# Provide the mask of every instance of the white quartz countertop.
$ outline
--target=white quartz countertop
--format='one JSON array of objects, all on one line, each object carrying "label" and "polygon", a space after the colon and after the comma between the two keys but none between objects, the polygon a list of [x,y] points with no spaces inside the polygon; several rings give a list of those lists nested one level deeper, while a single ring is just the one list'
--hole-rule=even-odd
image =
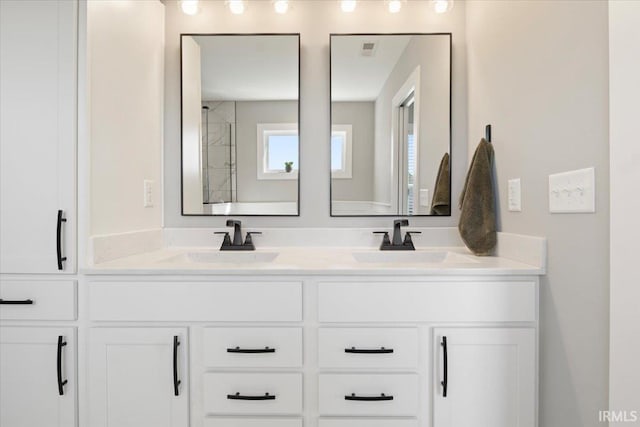
[{"label": "white quartz countertop", "polygon": [[222,255],[217,248],[182,247],[178,248],[167,248],[104,262],[81,270],[83,274],[94,275],[310,275],[424,275],[540,275],[545,273],[543,266],[532,265],[499,256],[476,257],[465,248],[451,247],[418,248],[414,251],[380,251],[376,248],[366,247],[262,247],[252,252],[226,252]]}]

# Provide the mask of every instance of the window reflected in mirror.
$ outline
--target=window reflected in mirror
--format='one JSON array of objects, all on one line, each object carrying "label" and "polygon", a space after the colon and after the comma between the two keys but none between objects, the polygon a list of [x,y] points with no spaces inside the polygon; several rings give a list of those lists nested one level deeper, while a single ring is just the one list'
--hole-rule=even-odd
[{"label": "window reflected in mirror", "polygon": [[331,35],[331,216],[385,216],[451,215],[450,143],[451,139],[451,34],[349,34],[351,35]]},{"label": "window reflected in mirror", "polygon": [[182,215],[298,215],[299,197],[298,181],[300,144],[298,131],[299,115],[299,34],[248,35],[184,34],[181,39],[182,165]]}]

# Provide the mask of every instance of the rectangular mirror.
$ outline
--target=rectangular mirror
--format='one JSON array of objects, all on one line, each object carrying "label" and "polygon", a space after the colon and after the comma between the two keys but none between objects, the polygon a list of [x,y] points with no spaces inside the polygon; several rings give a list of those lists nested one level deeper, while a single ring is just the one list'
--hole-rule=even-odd
[{"label": "rectangular mirror", "polygon": [[181,34],[182,181],[182,215],[278,215],[297,216],[299,212],[299,58],[299,34],[219,34]]},{"label": "rectangular mirror", "polygon": [[450,162],[451,144],[451,34],[365,34],[331,35],[331,216],[400,216],[451,215],[451,194]]}]

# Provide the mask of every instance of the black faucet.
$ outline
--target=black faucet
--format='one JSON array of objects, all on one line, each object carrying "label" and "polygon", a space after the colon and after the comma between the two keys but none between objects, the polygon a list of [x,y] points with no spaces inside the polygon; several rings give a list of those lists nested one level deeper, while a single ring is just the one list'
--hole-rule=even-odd
[{"label": "black faucet", "polygon": [[373,234],[383,234],[383,240],[380,246],[380,250],[416,250],[411,237],[413,234],[419,234],[422,232],[414,231],[407,231],[403,240],[402,236],[401,227],[410,225],[407,219],[394,220],[393,238],[390,240],[388,231],[378,231]]},{"label": "black faucet", "polygon": [[220,248],[221,251],[232,251],[255,250],[255,245],[253,244],[252,235],[258,235],[262,233],[258,232],[247,232],[244,244],[242,240],[241,221],[237,220],[227,220],[226,227],[234,227],[233,241],[231,238],[229,232],[215,232],[215,234],[224,234],[223,242]]}]

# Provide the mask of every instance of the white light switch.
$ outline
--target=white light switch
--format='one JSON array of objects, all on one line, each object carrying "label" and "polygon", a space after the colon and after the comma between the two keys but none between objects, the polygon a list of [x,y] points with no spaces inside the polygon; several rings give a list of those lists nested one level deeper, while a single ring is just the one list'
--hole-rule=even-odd
[{"label": "white light switch", "polygon": [[153,187],[154,181],[152,180],[144,180],[143,191],[144,191],[143,198],[143,206],[146,207],[153,207],[154,203],[153,202]]},{"label": "white light switch", "polygon": [[420,206],[425,207],[429,207],[430,200],[429,199],[429,190],[427,189],[420,189],[419,192],[419,200]]},{"label": "white light switch", "polygon": [[520,177],[516,179],[512,179],[508,181],[508,207],[509,211],[516,212],[522,212],[521,197],[521,182]]},{"label": "white light switch", "polygon": [[588,168],[579,170],[550,175],[549,178],[549,211],[552,213],[591,213],[595,212],[595,172],[594,168]]}]

